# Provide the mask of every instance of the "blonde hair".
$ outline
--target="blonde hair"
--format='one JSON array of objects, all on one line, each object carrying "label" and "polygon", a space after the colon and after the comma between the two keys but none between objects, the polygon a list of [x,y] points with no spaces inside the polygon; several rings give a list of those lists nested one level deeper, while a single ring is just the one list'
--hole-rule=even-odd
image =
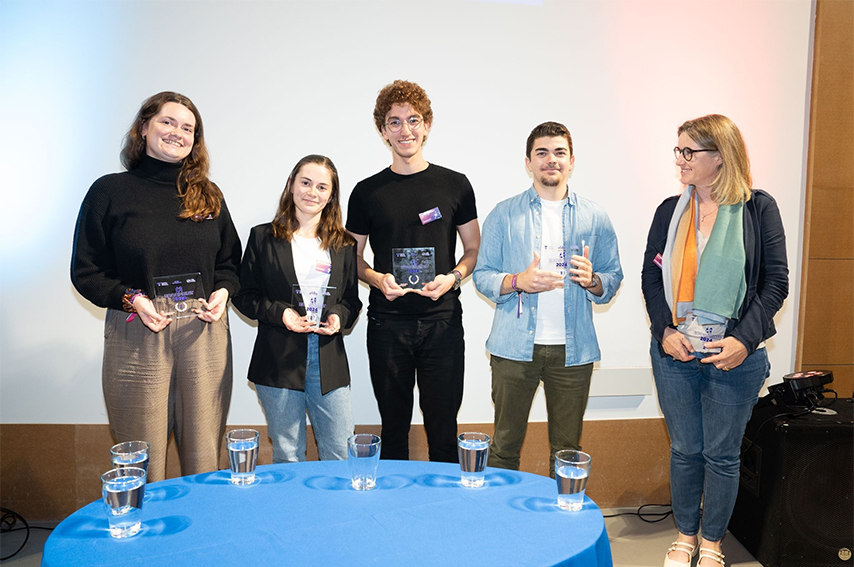
[{"label": "blonde hair", "polygon": [[722,161],[712,185],[712,198],[720,204],[730,205],[748,201],[751,196],[752,179],[747,151],[743,138],[737,126],[726,116],[713,114],[687,121],[678,128],[679,136],[684,133],[702,148],[716,151],[720,156]]}]

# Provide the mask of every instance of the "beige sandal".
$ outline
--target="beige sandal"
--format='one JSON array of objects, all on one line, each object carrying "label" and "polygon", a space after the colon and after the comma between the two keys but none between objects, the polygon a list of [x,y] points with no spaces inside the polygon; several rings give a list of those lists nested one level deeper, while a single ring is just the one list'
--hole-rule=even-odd
[{"label": "beige sandal", "polygon": [[[666,553],[663,567],[690,567],[693,558],[697,553],[697,545],[693,545],[687,542],[674,541]],[[680,551],[688,554],[689,558],[687,562],[678,561],[668,557],[669,553],[674,551]]]},{"label": "beige sandal", "polygon": [[701,547],[699,551],[699,555],[698,566],[701,559],[707,558],[716,562],[721,566],[719,567],[725,567],[724,557],[725,557],[723,553],[707,548]]}]

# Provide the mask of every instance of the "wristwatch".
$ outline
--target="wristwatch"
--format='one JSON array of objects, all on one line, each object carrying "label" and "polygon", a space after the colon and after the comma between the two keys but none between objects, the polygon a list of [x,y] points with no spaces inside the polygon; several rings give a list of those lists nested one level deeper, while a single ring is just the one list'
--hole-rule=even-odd
[{"label": "wristwatch", "polygon": [[454,290],[458,290],[459,289],[461,284],[462,276],[461,272],[457,270],[453,270],[449,275],[453,275],[455,279],[452,289]]}]

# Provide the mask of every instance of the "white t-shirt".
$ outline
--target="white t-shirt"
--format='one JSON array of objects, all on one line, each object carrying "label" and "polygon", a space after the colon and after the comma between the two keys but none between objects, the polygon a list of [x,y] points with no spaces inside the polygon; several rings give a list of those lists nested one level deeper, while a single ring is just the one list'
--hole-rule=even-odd
[{"label": "white t-shirt", "polygon": [[[312,321],[312,315],[320,317],[322,313],[323,301],[322,288],[328,287],[331,270],[331,257],[328,250],[323,250],[320,245],[320,239],[303,237],[294,234],[291,244],[294,267],[309,320]],[[294,297],[294,303],[301,301],[298,297]]]},{"label": "white t-shirt", "polygon": [[[568,285],[567,273],[568,267],[568,257],[565,250],[562,220],[566,199],[558,201],[547,201],[541,199],[542,208],[542,247],[540,251],[540,269],[562,273],[564,280],[564,284]],[[564,289],[558,288],[553,290],[539,293],[538,298],[535,344],[550,345],[565,344],[566,340]]]}]

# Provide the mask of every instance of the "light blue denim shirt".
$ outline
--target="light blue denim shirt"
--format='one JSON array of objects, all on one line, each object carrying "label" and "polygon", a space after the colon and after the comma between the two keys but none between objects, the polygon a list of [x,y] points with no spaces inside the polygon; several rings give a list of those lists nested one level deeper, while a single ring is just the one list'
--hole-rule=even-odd
[{"label": "light blue denim shirt", "polygon": [[[493,324],[485,346],[491,354],[518,361],[532,361],[533,355],[538,294],[522,293],[523,307],[521,316],[517,317],[518,298],[515,292],[501,295],[500,290],[505,275],[523,272],[533,260],[533,252],[541,250],[542,234],[541,197],[531,186],[527,191],[499,203],[488,216],[483,225],[481,243],[473,279],[478,291],[497,304]],[[582,241],[589,247],[589,258],[604,287],[603,296],[596,296],[566,277],[564,291],[566,331],[566,367],[584,364],[600,360],[600,352],[592,318],[592,303],[607,303],[613,298],[623,279],[619,258],[617,239],[608,215],[601,206],[570,191],[563,212],[563,233],[566,256],[583,254]]]}]

